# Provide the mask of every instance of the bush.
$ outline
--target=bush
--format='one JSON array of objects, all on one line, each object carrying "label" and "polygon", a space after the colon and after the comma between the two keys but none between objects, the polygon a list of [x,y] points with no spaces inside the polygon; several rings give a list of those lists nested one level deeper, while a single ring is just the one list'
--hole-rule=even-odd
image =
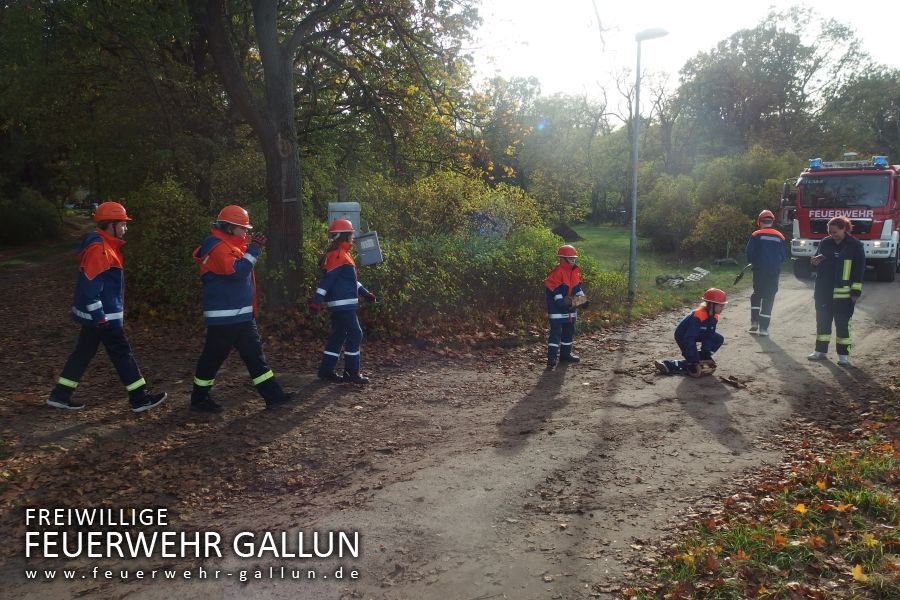
[{"label": "bush", "polygon": [[[370,313],[364,310],[361,314],[367,330],[390,336],[408,336],[433,331],[451,332],[472,331],[498,324],[511,328],[546,321],[543,281],[556,262],[556,250],[563,241],[544,228],[530,227],[514,231],[506,237],[486,238],[470,234],[436,236],[386,241],[383,245],[386,261],[378,266],[360,268],[360,280],[386,300]],[[627,283],[621,274],[602,272],[594,260],[587,257],[580,259],[585,287],[595,307],[610,307],[624,296]]]},{"label": "bush", "polygon": [[61,219],[55,207],[38,192],[27,188],[21,191],[17,197],[12,199],[0,198],[0,222],[4,223],[0,231],[0,244],[19,244],[33,241],[60,237]]},{"label": "bush", "polygon": [[743,251],[747,239],[753,229],[753,219],[747,216],[736,207],[725,204],[714,211],[706,211],[701,214],[691,234],[683,243],[683,249],[690,254],[697,256],[704,255],[713,258],[725,256],[729,249],[731,254],[737,254]]},{"label": "bush", "polygon": [[503,185],[492,188],[480,180],[453,172],[440,172],[407,185],[384,181],[373,181],[360,195],[364,219],[385,238],[427,237],[461,233],[473,229],[473,216],[481,218],[488,217],[488,221],[499,226],[493,232],[503,235],[517,228],[542,224],[537,204],[519,188]]},{"label": "bush", "polygon": [[200,316],[200,285],[197,266],[190,256],[208,232],[210,218],[199,205],[197,199],[171,178],[158,182],[148,183],[132,194],[126,202],[128,213],[134,220],[129,229],[125,251],[129,312],[137,314],[145,313],[167,319],[183,321],[186,315]]}]

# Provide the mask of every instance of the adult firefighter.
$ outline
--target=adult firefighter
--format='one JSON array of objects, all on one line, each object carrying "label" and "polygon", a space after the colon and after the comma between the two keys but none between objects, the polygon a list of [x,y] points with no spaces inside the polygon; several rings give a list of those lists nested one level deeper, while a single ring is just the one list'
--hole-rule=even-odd
[{"label": "adult firefighter", "polygon": [[573,353],[573,341],[577,316],[577,306],[587,308],[586,295],[582,288],[580,267],[576,266],[577,250],[571,245],[563,245],[557,251],[558,263],[549,273],[544,282],[549,324],[547,363],[547,370],[553,370],[559,362],[577,363],[581,358]]},{"label": "adult firefighter", "polygon": [[777,292],[781,265],[785,257],[784,238],[782,233],[772,228],[775,218],[771,211],[763,210],[759,215],[756,223],[758,228],[749,238],[746,248],[747,261],[752,264],[753,276],[753,292],[751,296],[751,324],[748,333],[768,336],[775,296]]},{"label": "adult firefighter", "polygon": [[121,251],[130,218],[121,204],[116,202],[104,202],[98,206],[93,217],[98,227],[84,238],[79,255],[79,270],[71,312],[74,319],[81,327],[76,346],[66,363],[56,385],[50,394],[47,404],[57,408],[75,410],[82,409],[84,405],[70,398],[102,342],[128,394],[132,412],[144,412],[162,403],[167,397],[166,393],[148,394],[145,380],[142,376],[124,332],[124,263]]},{"label": "adult firefighter", "polygon": [[[376,302],[376,295],[368,290],[358,281],[355,263],[350,254],[354,236],[353,224],[348,219],[335,219],[329,227],[328,232],[330,243],[319,264],[323,275],[308,308],[313,312],[319,312],[323,303],[329,308],[331,331],[326,343],[317,376],[327,381],[369,384],[369,378],[361,375],[361,353],[360,349],[363,333],[357,318],[358,297],[362,296],[369,302]],[[341,377],[335,371],[343,348],[345,370]]]},{"label": "adult firefighter", "polygon": [[192,254],[200,269],[203,314],[207,329],[206,341],[196,366],[190,407],[193,411],[214,413],[222,411],[222,406],[209,396],[217,373],[233,347],[237,350],[247,369],[257,392],[264,398],[267,408],[274,408],[290,401],[294,395],[285,393],[276,378],[265,357],[255,318],[257,302],[254,266],[267,240],[264,235],[258,233],[247,239],[252,226],[247,211],[240,206],[230,205],[221,209],[209,235]]},{"label": "adult firefighter", "polygon": [[817,255],[811,258],[810,263],[817,271],[814,295],[816,313],[817,331],[815,350],[808,356],[809,361],[826,359],[832,331],[832,321],[836,334],[836,346],[839,365],[850,365],[849,357],[852,343],[850,333],[850,320],[862,292],[862,283],[865,271],[865,254],[863,244],[851,235],[852,224],[846,216],[836,216],[828,222],[829,237],[824,238],[819,246]]},{"label": "adult firefighter", "polygon": [[710,288],[703,294],[701,305],[681,320],[675,329],[674,336],[684,359],[667,359],[656,361],[655,366],[660,373],[667,374],[686,373],[694,377],[698,377],[704,374],[701,363],[708,365],[708,372],[712,372],[716,367],[712,355],[724,344],[724,337],[716,331],[719,316],[727,304],[726,292],[716,288]]}]

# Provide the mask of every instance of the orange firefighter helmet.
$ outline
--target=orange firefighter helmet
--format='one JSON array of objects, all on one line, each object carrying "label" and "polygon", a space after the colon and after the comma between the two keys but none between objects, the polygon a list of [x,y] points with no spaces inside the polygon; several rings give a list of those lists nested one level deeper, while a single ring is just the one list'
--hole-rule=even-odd
[{"label": "orange firefighter helmet", "polygon": [[250,222],[249,215],[247,211],[241,207],[236,205],[227,205],[221,209],[217,217],[218,222],[228,223],[249,229],[253,228]]},{"label": "orange firefighter helmet", "polygon": [[354,227],[351,221],[343,218],[339,218],[334,220],[331,224],[328,229],[328,234],[337,234],[350,232],[354,232]]},{"label": "orange firefighter helmet", "polygon": [[764,219],[771,219],[774,223],[775,219],[775,215],[769,210],[767,209],[760,212],[757,219],[756,223],[758,227],[761,226],[761,221]]},{"label": "orange firefighter helmet", "polygon": [[727,297],[726,293],[722,290],[717,288],[710,288],[703,294],[702,299],[707,302],[715,303],[720,304],[727,304]]},{"label": "orange firefighter helmet", "polygon": [[117,202],[109,201],[99,205],[94,214],[94,221],[100,222],[105,221],[128,221],[132,220],[127,214],[124,206]]},{"label": "orange firefighter helmet", "polygon": [[568,244],[560,247],[557,252],[557,257],[570,258],[577,258],[577,252],[574,246]]}]

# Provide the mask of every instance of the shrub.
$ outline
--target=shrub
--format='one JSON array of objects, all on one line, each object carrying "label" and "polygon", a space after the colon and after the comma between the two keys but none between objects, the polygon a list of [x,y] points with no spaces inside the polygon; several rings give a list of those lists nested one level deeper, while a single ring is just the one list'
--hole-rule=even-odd
[{"label": "shrub", "polygon": [[[386,261],[378,266],[360,268],[360,280],[386,300],[370,313],[364,310],[361,315],[368,330],[391,336],[407,336],[435,330],[454,332],[479,329],[497,324],[513,328],[532,323],[543,323],[546,319],[543,281],[556,262],[556,251],[562,240],[543,228],[529,227],[514,231],[506,237],[486,238],[468,233],[385,241],[383,245]],[[587,257],[580,260],[586,289],[594,304],[601,309],[612,305],[624,296],[627,282],[621,274],[601,272],[596,262]]]},{"label": "shrub", "polygon": [[683,249],[690,254],[717,257],[725,256],[728,251],[732,254],[741,252],[747,239],[753,228],[753,220],[734,206],[724,205],[714,210],[709,210],[701,213],[695,226],[690,235],[683,243]]},{"label": "shrub", "polygon": [[9,199],[0,198],[0,220],[4,224],[0,231],[0,244],[19,244],[32,241],[60,237],[61,220],[56,208],[37,191],[26,188],[19,193],[18,197]]},{"label": "shrub", "polygon": [[150,182],[131,194],[126,203],[129,214],[134,220],[129,230],[125,252],[129,311],[139,314],[144,312],[167,319],[184,320],[185,315],[200,315],[200,284],[196,265],[190,256],[208,231],[210,219],[193,195],[171,178],[158,182]]},{"label": "shrub", "polygon": [[459,234],[472,228],[473,216],[488,217],[488,222],[499,224],[495,232],[503,235],[516,228],[543,224],[536,203],[519,188],[503,185],[492,188],[480,180],[454,172],[440,172],[407,185],[384,181],[373,181],[360,194],[364,219],[385,238],[397,238],[440,236],[450,234]]}]

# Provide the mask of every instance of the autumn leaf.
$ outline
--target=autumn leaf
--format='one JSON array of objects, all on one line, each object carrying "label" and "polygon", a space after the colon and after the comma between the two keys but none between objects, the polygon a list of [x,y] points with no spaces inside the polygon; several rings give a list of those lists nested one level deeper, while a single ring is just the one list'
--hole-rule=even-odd
[{"label": "autumn leaf", "polygon": [[787,537],[782,534],[778,533],[773,536],[773,543],[777,548],[781,548],[785,546],[788,542]]},{"label": "autumn leaf", "polygon": [[794,511],[804,515],[807,513],[807,509],[803,503],[799,503],[794,507]]},{"label": "autumn leaf", "polygon": [[833,508],[839,512],[846,512],[852,508],[852,505],[841,503],[838,504],[838,505]]},{"label": "autumn leaf", "polygon": [[807,539],[808,544],[811,548],[815,549],[820,548],[825,546],[825,540],[823,537],[816,535],[810,535]]},{"label": "autumn leaf", "polygon": [[825,482],[821,480],[817,480],[815,486],[819,489],[823,491],[826,490],[826,486],[827,487]]},{"label": "autumn leaf", "polygon": [[743,549],[739,549],[733,556],[734,559],[744,561],[749,559],[750,557]]},{"label": "autumn leaf", "polygon": [[878,546],[879,542],[872,533],[865,533],[862,537],[862,543],[867,546],[872,547]]},{"label": "autumn leaf", "polygon": [[858,564],[853,567],[852,571],[852,575],[854,580],[862,582],[868,581],[869,577],[863,573],[863,568],[861,564]]}]

